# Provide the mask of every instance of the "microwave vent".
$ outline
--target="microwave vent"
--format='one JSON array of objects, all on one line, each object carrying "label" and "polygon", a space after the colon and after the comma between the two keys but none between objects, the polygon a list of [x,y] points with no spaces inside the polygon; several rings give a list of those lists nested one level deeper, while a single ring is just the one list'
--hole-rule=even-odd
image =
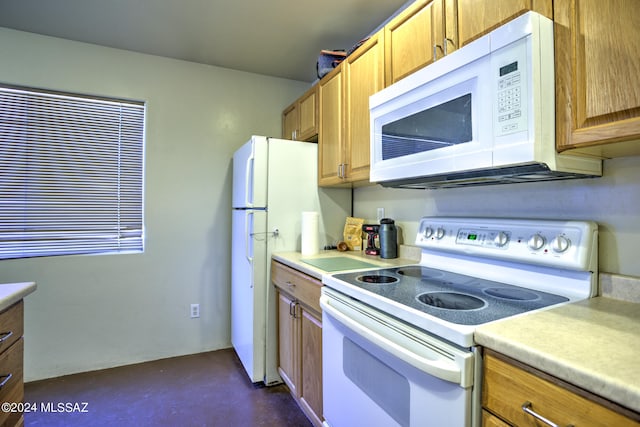
[{"label": "microwave vent", "polygon": [[568,172],[553,171],[543,162],[498,168],[482,169],[413,178],[391,181],[381,182],[381,186],[396,188],[427,189],[456,188],[458,187],[518,183],[573,179],[594,178],[600,175],[591,175]]}]

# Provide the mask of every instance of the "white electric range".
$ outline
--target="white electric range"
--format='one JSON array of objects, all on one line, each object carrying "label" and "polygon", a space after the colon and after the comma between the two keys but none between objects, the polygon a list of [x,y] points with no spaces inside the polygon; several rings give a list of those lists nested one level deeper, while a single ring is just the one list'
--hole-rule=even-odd
[{"label": "white electric range", "polygon": [[480,425],[480,359],[473,335],[476,327],[489,322],[591,297],[597,295],[598,231],[597,224],[587,221],[428,217],[421,220],[415,244],[423,249],[419,264],[400,267],[372,269],[324,276],[321,303],[323,310],[323,366],[324,412],[327,426],[336,427],[355,425],[403,426],[432,425],[461,426]]}]

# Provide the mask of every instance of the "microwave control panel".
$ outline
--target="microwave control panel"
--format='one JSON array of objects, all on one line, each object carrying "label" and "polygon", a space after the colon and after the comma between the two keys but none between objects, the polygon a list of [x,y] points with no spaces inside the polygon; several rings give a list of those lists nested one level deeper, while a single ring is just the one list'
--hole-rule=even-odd
[{"label": "microwave control panel", "polygon": [[496,78],[494,110],[494,117],[495,122],[494,130],[496,137],[518,132],[527,131],[527,107],[528,97],[526,84],[527,80],[527,62],[523,52],[526,52],[526,44],[521,40],[493,53],[492,64],[492,71]]}]

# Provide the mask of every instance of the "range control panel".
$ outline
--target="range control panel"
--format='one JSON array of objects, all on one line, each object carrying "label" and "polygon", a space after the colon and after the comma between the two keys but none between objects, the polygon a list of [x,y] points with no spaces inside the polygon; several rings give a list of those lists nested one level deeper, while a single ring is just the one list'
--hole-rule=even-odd
[{"label": "range control panel", "polygon": [[592,267],[590,263],[597,248],[598,229],[596,223],[588,221],[502,219],[432,217],[426,217],[421,220],[416,240],[416,245],[429,250],[444,251],[456,253],[572,269],[587,270]]}]

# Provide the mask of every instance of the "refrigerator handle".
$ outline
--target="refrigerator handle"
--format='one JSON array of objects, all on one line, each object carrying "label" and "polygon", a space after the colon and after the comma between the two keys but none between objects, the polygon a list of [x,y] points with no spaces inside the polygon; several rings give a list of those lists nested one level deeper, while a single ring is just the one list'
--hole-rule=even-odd
[{"label": "refrigerator handle", "polygon": [[250,264],[253,264],[252,238],[253,240],[252,232],[249,228],[250,221],[249,217],[252,216],[251,221],[253,221],[253,217],[254,213],[253,211],[245,211],[245,237],[246,241],[245,248],[245,256],[247,260]]},{"label": "refrigerator handle", "polygon": [[253,190],[252,186],[253,182],[252,177],[253,179],[253,174],[255,154],[252,147],[251,153],[247,159],[245,171],[246,175],[245,180],[245,207],[253,207]]}]

